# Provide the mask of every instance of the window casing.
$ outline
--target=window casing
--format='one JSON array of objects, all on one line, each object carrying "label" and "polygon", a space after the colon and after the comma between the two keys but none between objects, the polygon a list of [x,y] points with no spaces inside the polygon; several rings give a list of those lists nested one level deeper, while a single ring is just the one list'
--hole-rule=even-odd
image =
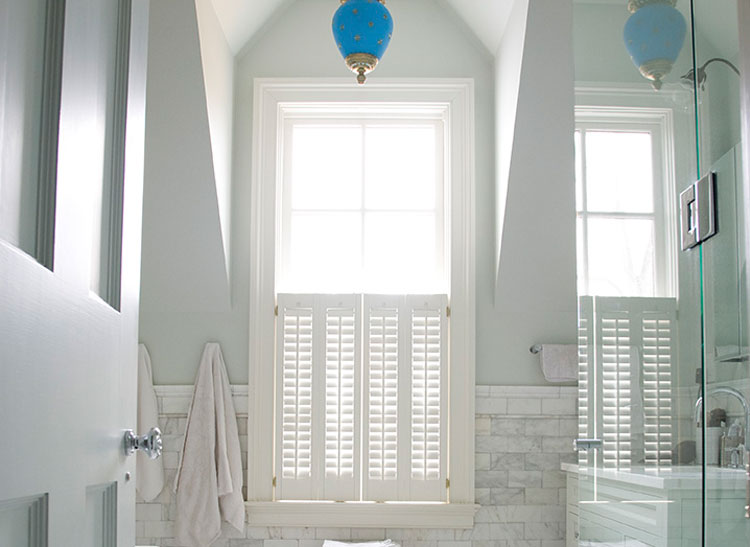
[{"label": "window casing", "polygon": [[[251,417],[249,425],[249,451],[256,456],[248,465],[249,522],[259,525],[335,525],[344,519],[352,526],[463,527],[473,524],[474,304],[473,90],[469,80],[381,81],[364,90],[344,81],[255,80],[255,105],[250,338]],[[278,248],[274,234],[279,233],[283,215],[295,213],[293,204],[284,205],[285,158],[276,151],[283,148],[290,132],[284,130],[291,123],[314,126],[324,119],[350,123],[353,103],[359,103],[365,119],[357,121],[362,127],[411,125],[436,126],[443,134],[439,141],[445,145],[444,157],[435,168],[444,170],[445,186],[432,209],[446,211],[442,219],[434,218],[434,232],[444,239],[435,258],[438,272],[429,294],[415,295],[414,287],[376,287],[366,276],[340,296],[330,287],[304,288],[286,268],[288,245],[282,234]],[[396,318],[411,328],[397,331],[403,343],[396,359],[414,359],[420,335],[427,340],[434,317],[419,317],[418,309],[440,313],[445,367],[440,382],[445,440],[450,431],[450,444],[442,448],[440,477],[435,480],[427,458],[422,461],[432,481],[432,492],[398,486],[402,481],[382,480],[393,470],[392,444],[380,444],[390,432],[373,426],[370,414],[387,409],[391,403],[375,380],[383,369],[394,366],[383,359],[381,334]],[[274,374],[274,310],[279,313],[279,335],[282,342],[288,325],[292,337],[296,328],[317,322],[323,327],[309,331],[311,336],[339,337],[345,360],[336,358],[314,373],[338,390],[345,382],[348,392],[330,400],[346,401],[348,415],[362,421],[351,425],[356,433],[342,440],[340,407],[325,412],[326,399],[319,396],[321,426],[317,432],[325,440],[328,425],[328,446],[346,447],[344,451],[329,450],[321,465],[324,479],[315,486],[279,476],[284,472],[284,444],[273,453],[274,430],[283,440],[283,419],[273,423],[274,392],[282,403],[285,391],[274,382],[283,382],[284,352]],[[412,474],[419,465],[419,448],[400,441],[395,466]],[[419,414],[413,393],[397,398],[397,404],[412,421]],[[304,461],[305,439],[295,439],[290,428],[287,434]],[[411,363],[397,366],[398,377],[419,370]],[[368,454],[365,458],[340,459],[346,450]],[[416,376],[399,384],[398,390],[420,385]],[[274,501],[283,499],[340,500],[337,504],[311,501]],[[397,435],[402,439],[403,419],[399,419]],[[303,351],[298,362],[310,368]],[[288,464],[298,456],[292,452],[286,454]],[[447,295],[450,299],[450,330],[448,324]],[[351,401],[351,392],[363,394]],[[290,370],[298,370],[294,358]],[[289,476],[294,465],[285,468]]]}]

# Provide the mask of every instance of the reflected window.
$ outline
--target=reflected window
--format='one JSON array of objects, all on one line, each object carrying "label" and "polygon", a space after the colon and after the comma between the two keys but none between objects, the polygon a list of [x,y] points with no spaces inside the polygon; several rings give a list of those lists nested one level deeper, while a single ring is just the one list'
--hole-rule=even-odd
[{"label": "reflected window", "polygon": [[675,295],[670,273],[673,261],[668,245],[671,224],[665,199],[669,167],[664,163],[665,147],[664,135],[659,123],[629,123],[621,118],[609,119],[604,115],[597,119],[578,120],[575,136],[576,156],[576,173],[578,289],[580,295],[656,297]]}]

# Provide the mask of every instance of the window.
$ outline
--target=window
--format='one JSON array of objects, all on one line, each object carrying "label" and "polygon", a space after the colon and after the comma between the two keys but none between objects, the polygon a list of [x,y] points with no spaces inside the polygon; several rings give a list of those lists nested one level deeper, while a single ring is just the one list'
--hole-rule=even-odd
[{"label": "window", "polygon": [[332,525],[344,518],[353,526],[471,525],[473,518],[474,279],[471,82],[377,82],[364,91],[346,83],[258,80],[256,84],[253,202],[253,263],[251,275],[251,388],[253,407],[249,434],[256,460],[248,465],[249,521],[259,525]]},{"label": "window", "polygon": [[579,455],[579,464],[593,466],[595,456],[599,467],[627,470],[633,466],[668,467],[672,465],[674,407],[671,368],[676,355],[675,333],[677,316],[674,243],[675,221],[672,213],[675,175],[672,110],[668,108],[577,106],[575,135],[579,314],[579,437],[602,438],[602,450]]},{"label": "window", "polygon": [[665,110],[646,108],[598,108],[576,107],[576,185],[579,294],[603,296],[635,296],[650,297],[673,296],[675,292],[673,237],[674,218],[671,211],[670,188],[674,189],[670,116]]}]

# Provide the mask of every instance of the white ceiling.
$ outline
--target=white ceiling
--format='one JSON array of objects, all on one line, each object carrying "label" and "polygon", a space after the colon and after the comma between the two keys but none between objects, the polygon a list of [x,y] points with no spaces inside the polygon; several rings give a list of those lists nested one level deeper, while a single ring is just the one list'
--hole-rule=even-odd
[{"label": "white ceiling", "polygon": [[[210,0],[213,4],[217,15],[224,31],[231,50],[236,54],[275,13],[294,1],[307,1],[305,0]],[[511,9],[515,0],[443,0],[449,4],[492,54],[496,53]],[[338,0],[330,0],[332,14],[338,4]],[[409,0],[391,0],[395,2]],[[440,2],[435,3],[440,7]]]}]

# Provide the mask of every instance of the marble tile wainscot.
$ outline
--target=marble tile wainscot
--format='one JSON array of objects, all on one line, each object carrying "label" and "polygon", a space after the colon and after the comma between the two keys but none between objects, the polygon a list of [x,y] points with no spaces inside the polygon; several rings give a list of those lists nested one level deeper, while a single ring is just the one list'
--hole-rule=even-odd
[{"label": "marble tile wainscot", "polygon": [[[571,448],[577,429],[577,391],[575,387],[520,386],[481,386],[476,387],[476,501],[482,507],[476,512],[474,529],[298,528],[267,528],[247,527],[243,535],[225,527],[225,535],[211,547],[320,547],[323,539],[358,541],[391,538],[405,547],[564,547],[565,529],[565,476],[560,470],[561,462],[575,462]],[[156,386],[161,426],[164,433],[164,460],[167,482],[165,489],[155,501],[147,503],[139,500],[136,509],[136,526],[137,544],[167,547],[182,547],[173,537],[174,501],[171,490],[182,442],[193,386]],[[247,386],[232,386],[239,427],[243,466],[247,467]]]}]

